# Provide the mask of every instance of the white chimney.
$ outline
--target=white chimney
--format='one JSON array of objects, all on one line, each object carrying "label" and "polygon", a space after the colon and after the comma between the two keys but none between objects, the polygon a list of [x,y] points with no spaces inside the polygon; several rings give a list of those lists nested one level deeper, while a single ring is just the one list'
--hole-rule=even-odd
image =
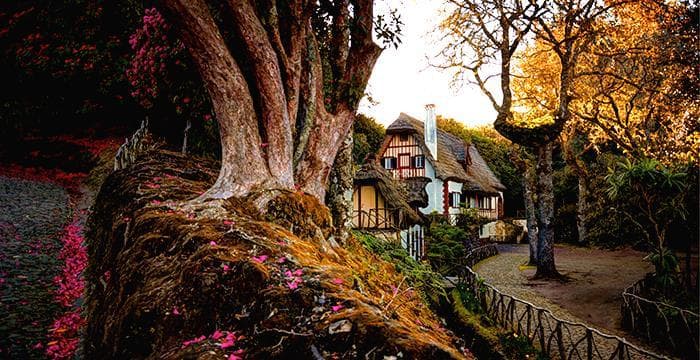
[{"label": "white chimney", "polygon": [[424,106],[426,110],[426,115],[424,123],[424,137],[425,143],[431,154],[433,158],[437,160],[438,155],[437,152],[437,132],[436,123],[435,104],[428,104]]}]

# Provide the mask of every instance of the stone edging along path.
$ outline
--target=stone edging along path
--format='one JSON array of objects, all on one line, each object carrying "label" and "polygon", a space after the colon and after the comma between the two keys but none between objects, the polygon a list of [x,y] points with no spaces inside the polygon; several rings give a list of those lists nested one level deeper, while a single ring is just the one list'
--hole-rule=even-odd
[{"label": "stone edging along path", "polygon": [[[473,271],[468,265],[464,277],[467,285],[478,299],[484,311],[498,326],[521,336],[525,336],[532,344],[537,346],[552,359],[667,359],[667,357],[642,348],[614,335],[609,335],[580,322],[566,320],[562,319],[547,309],[535,305],[527,301],[505,293],[486,282]],[[499,253],[495,245],[491,244],[472,250],[467,256],[467,264],[471,266],[482,260]]]}]

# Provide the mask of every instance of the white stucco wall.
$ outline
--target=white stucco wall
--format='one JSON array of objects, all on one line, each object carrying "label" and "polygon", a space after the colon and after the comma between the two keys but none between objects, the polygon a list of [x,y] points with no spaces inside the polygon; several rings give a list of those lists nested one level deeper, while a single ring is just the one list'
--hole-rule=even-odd
[{"label": "white stucco wall", "polygon": [[425,166],[425,173],[426,177],[430,178],[432,181],[426,185],[426,191],[428,195],[428,199],[429,201],[428,206],[424,208],[420,208],[420,211],[425,214],[429,214],[435,211],[439,213],[443,213],[443,181],[436,178],[435,174],[435,170],[433,166],[430,161],[426,161]]}]

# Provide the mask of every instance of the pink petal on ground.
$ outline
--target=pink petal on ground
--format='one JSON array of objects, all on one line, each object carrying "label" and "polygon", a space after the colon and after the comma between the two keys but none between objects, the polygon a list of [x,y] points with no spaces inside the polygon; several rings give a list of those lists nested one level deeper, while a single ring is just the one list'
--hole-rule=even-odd
[{"label": "pink petal on ground", "polygon": [[344,280],[340,278],[334,278],[332,281],[333,284],[335,284],[339,285],[344,283]]},{"label": "pink petal on ground", "polygon": [[177,307],[173,307],[172,314],[175,315],[180,315],[180,313]]},{"label": "pink petal on ground", "polygon": [[332,306],[332,310],[335,312],[336,312],[344,308],[345,307],[341,304],[336,305]]},{"label": "pink petal on ground", "polygon": [[157,200],[152,200],[151,203],[152,205],[156,205],[156,206],[161,204],[161,201]]},{"label": "pink petal on ground", "polygon": [[254,256],[253,255],[252,260],[258,263],[262,263],[266,261],[268,258],[268,256],[266,255],[263,255],[259,256]]},{"label": "pink petal on ground", "polygon": [[293,290],[298,288],[298,282],[297,284],[296,279],[290,282],[287,282],[287,285],[289,289]]},{"label": "pink petal on ground", "polygon": [[223,349],[234,346],[236,341],[235,333],[228,333],[226,336],[225,341],[220,344],[220,347]]},{"label": "pink petal on ground", "polygon": [[290,270],[286,270],[285,273],[284,273],[286,277],[291,278],[293,277],[293,275],[291,271]]},{"label": "pink petal on ground", "polygon": [[228,265],[224,264],[223,267],[224,272],[226,272],[230,270],[230,267]]},{"label": "pink petal on ground", "polygon": [[217,243],[214,241],[210,241],[209,245],[212,246],[217,246]]},{"label": "pink petal on ground", "polygon": [[233,221],[229,220],[224,220],[223,223],[224,225],[229,226],[233,225],[234,223]]},{"label": "pink petal on ground", "polygon": [[302,269],[298,269],[296,270],[292,273],[296,276],[301,276],[303,274],[303,270]]},{"label": "pink petal on ground", "polygon": [[213,340],[217,340],[224,336],[224,335],[221,331],[217,330],[216,330],[215,331],[211,336],[211,337]]},{"label": "pink petal on ground", "polygon": [[284,257],[280,257],[277,261],[279,263],[283,263],[287,260],[286,257],[282,256]]}]

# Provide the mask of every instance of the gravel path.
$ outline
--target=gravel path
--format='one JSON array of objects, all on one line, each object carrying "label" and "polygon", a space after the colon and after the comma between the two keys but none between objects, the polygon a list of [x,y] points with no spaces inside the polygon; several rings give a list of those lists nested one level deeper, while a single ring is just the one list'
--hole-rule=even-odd
[{"label": "gravel path", "polygon": [[[549,310],[559,319],[585,324],[604,333],[626,338],[631,342],[640,345],[619,328],[621,293],[625,286],[641,278],[650,270],[649,265],[641,260],[644,254],[627,249],[615,251],[580,248],[565,246],[555,248],[555,257],[559,271],[569,278],[569,282],[545,281],[535,281],[531,279],[535,272],[535,268],[523,266],[528,261],[527,245],[498,245],[500,254],[478,263],[473,269],[487,282],[503,292]],[[564,327],[565,348],[570,352],[571,344],[586,336],[585,327]],[[611,354],[617,346],[617,341],[594,336],[595,345],[601,354]],[[578,349],[585,352],[585,341],[579,344]],[[515,312],[523,314],[522,309],[518,307]],[[632,356],[632,358],[646,358],[642,356]],[[551,327],[557,323],[550,322]]]},{"label": "gravel path", "polygon": [[55,184],[22,180],[0,176],[0,310],[2,314],[0,322],[0,358],[44,358],[43,350],[31,348],[37,343],[43,341],[52,322],[60,309],[53,297],[53,279],[60,271],[61,263],[56,256],[61,249],[61,234],[64,226],[70,220],[71,212],[69,197],[63,188]]}]

